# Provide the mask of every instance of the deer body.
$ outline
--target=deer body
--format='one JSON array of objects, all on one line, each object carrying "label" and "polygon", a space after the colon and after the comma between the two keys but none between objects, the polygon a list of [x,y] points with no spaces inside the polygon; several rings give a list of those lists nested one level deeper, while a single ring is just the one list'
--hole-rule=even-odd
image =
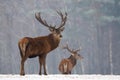
[{"label": "deer body", "polygon": [[67,58],[61,60],[60,64],[59,65],[59,71],[63,74],[71,74],[72,69],[73,69],[77,62],[77,59],[82,59],[83,57],[81,55],[77,54],[77,51],[79,50],[74,51],[69,49],[68,47],[69,46],[65,47],[64,48],[64,49],[68,49],[68,51],[72,52],[71,53],[71,56]]},{"label": "deer body", "polygon": [[[20,48],[19,46],[19,48],[23,51],[24,51],[23,53],[22,51],[21,55],[24,56],[26,55],[27,56],[30,58],[42,55],[42,54],[46,54],[58,47],[60,40],[61,39],[57,39],[51,34],[47,36],[33,38],[27,37],[24,38],[19,41]],[[26,52],[26,54],[24,53],[24,52]]]},{"label": "deer body", "polygon": [[77,60],[72,56],[70,56],[70,57],[66,59],[62,59],[59,65],[59,70],[60,70],[62,74],[71,74],[72,69],[73,69],[76,64]]},{"label": "deer body", "polygon": [[18,42],[18,46],[20,51],[21,59],[21,66],[20,75],[25,75],[24,68],[24,63],[27,59],[28,58],[33,58],[38,56],[39,58],[40,69],[39,73],[41,76],[42,69],[42,65],[44,69],[44,74],[47,75],[46,66],[46,57],[48,53],[57,48],[60,42],[61,37],[62,37],[61,33],[64,29],[64,27],[63,27],[65,24],[67,17],[66,18],[67,14],[66,12],[66,16],[63,16],[63,14],[59,12],[57,12],[61,17],[62,21],[60,27],[56,28],[51,26],[52,25],[48,25],[46,21],[41,19],[40,13],[36,14],[35,15],[36,19],[42,24],[47,27],[48,27],[51,32],[49,35],[45,36],[36,37],[36,38],[25,37]]}]

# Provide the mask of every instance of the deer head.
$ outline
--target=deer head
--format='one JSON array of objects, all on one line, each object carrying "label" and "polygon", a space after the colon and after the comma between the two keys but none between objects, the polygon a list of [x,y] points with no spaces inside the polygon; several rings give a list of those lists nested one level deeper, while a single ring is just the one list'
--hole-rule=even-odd
[{"label": "deer head", "polygon": [[42,14],[40,12],[36,13],[35,14],[35,18],[43,25],[49,28],[49,31],[53,33],[51,34],[55,34],[53,35],[59,38],[63,37],[62,36],[61,33],[64,29],[64,26],[66,22],[67,18],[67,14],[66,11],[64,16],[61,12],[57,11],[58,15],[60,15],[61,19],[61,23],[58,27],[57,29],[55,24],[54,26],[52,25],[47,24],[46,20],[44,20],[42,19],[40,14]]},{"label": "deer head", "polygon": [[78,55],[78,51],[82,50],[80,48],[76,50],[72,49],[69,48],[67,43],[66,46],[63,47],[63,49],[67,49],[71,54],[71,55],[77,59],[81,59],[80,60],[84,58],[79,54]]}]

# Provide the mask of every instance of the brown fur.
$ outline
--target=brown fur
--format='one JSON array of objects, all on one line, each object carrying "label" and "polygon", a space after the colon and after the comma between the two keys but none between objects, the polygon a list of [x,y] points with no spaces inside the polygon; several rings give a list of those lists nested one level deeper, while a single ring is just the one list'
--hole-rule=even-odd
[{"label": "brown fur", "polygon": [[72,71],[73,66],[70,60],[68,59],[65,59],[61,60],[61,61],[59,65],[59,71],[63,74],[71,74],[71,69]]}]

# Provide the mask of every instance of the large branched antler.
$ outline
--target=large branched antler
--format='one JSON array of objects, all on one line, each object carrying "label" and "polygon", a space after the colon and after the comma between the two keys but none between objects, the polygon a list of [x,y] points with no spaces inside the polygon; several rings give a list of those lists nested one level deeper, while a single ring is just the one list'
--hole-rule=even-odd
[{"label": "large branched antler", "polygon": [[[42,19],[40,14],[42,13],[39,12],[37,13],[35,13],[35,17],[40,23],[49,28],[55,28],[56,25],[52,26],[53,25],[48,25],[46,21],[47,20],[44,20]],[[57,28],[60,29],[65,25],[67,18],[67,13],[65,11],[65,16],[59,11],[56,12],[61,16],[61,23],[59,27]]]},{"label": "large branched antler", "polygon": [[61,23],[59,27],[58,26],[59,29],[65,25],[67,18],[67,13],[65,11],[65,16],[61,13],[63,12],[58,11],[57,12],[61,17]]},{"label": "large branched antler", "polygon": [[68,51],[72,53],[77,52],[81,50],[81,48],[77,49],[78,50],[70,49],[68,46],[68,44],[65,45],[67,46],[63,46],[63,49],[67,49]]},{"label": "large branched antler", "polygon": [[55,28],[53,27],[52,26],[47,24],[46,20],[42,20],[40,13],[41,14],[40,12],[36,13],[35,12],[35,17],[40,23],[49,28]]},{"label": "large branched antler", "polygon": [[72,51],[68,46],[68,44],[65,45],[67,46],[63,46],[63,49],[67,49],[70,53],[73,53],[73,49]]}]

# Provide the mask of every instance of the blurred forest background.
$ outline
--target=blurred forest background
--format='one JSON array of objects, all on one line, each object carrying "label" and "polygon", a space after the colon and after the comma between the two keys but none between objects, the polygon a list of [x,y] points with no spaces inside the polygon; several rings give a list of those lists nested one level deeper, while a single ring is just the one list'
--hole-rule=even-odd
[{"label": "blurred forest background", "polygon": [[[60,23],[60,18],[56,12],[55,11],[55,10],[59,10],[63,12],[67,12],[68,14],[68,18],[67,23],[66,23],[64,32],[62,33],[63,37],[59,46],[66,44],[67,41],[69,43],[69,47],[76,49],[78,49],[81,45],[82,49],[79,53],[85,58],[81,61],[78,60],[78,61],[72,72],[74,74],[101,74],[105,75],[108,74],[119,75],[120,73],[120,0],[0,0],[0,74],[19,74],[20,70],[20,56],[18,46],[18,40],[26,36],[30,37],[34,37],[47,35],[50,33],[48,29],[39,23],[35,18],[35,12],[39,12],[40,11],[43,18],[50,24],[54,24],[59,25]],[[61,59],[69,57],[70,53],[66,50],[62,50],[60,46],[58,48],[48,54],[47,59],[47,69],[49,74],[60,74],[59,70],[58,69],[58,65]],[[37,57],[32,59],[28,59],[25,64],[25,70],[26,74],[38,74],[39,72],[39,64],[38,59]]]}]

